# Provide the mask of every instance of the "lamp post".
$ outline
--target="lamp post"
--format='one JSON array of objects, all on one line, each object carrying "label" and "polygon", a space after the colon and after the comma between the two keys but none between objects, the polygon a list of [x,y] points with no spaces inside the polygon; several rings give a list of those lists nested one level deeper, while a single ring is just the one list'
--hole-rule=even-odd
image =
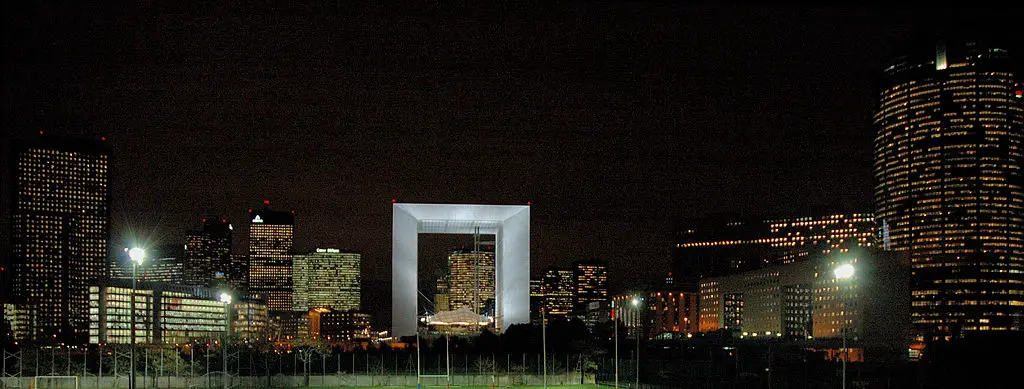
[{"label": "lamp post", "polygon": [[417,366],[417,389],[421,389],[421,364],[420,349],[420,345],[419,320],[417,320],[416,336]]},{"label": "lamp post", "polygon": [[223,389],[228,389],[229,385],[228,365],[227,343],[230,336],[230,326],[231,320],[230,309],[232,300],[232,296],[226,292],[220,294],[219,301],[225,305],[225,328],[224,337],[221,343],[222,359],[222,371],[223,369],[222,385]]},{"label": "lamp post", "polygon": [[[841,327],[843,351],[844,354],[842,362],[842,389],[846,388],[846,369],[847,360],[849,355],[847,346],[846,321],[846,302],[842,295],[842,291],[837,287],[837,291],[839,291],[839,298],[842,303],[842,319]],[[846,263],[835,268],[834,273],[835,279],[838,281],[846,280],[852,278],[855,272],[855,268],[852,264]]]},{"label": "lamp post", "polygon": [[544,307],[541,307],[542,321],[542,338],[543,378],[543,388],[547,389],[547,374],[546,351],[546,320],[545,311]]},{"label": "lamp post", "polygon": [[642,302],[642,298],[638,298],[634,297],[631,302],[634,308],[635,312],[637,316],[636,339],[637,343],[636,344],[635,360],[636,366],[636,379],[634,388],[639,388],[640,364],[640,357],[639,353],[640,349],[640,339],[642,331],[642,323],[643,321],[641,317],[640,306]]},{"label": "lamp post", "polygon": [[618,344],[618,336],[617,325],[618,319],[615,314],[615,301],[613,298],[612,303],[612,322],[614,330],[614,342],[615,370],[614,374],[615,384],[614,388],[618,389],[619,373],[619,367]]},{"label": "lamp post", "polygon": [[132,264],[132,285],[130,299],[131,310],[130,311],[130,374],[129,389],[136,389],[135,359],[136,337],[135,313],[136,309],[135,301],[137,273],[137,267],[143,263],[145,255],[145,251],[139,247],[135,247],[130,250],[126,249]]}]

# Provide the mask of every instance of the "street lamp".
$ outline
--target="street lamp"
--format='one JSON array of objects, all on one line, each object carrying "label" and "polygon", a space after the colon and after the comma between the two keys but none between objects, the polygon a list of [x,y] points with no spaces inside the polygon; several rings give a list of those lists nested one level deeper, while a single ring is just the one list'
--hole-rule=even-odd
[{"label": "street lamp", "polygon": [[227,361],[228,357],[227,352],[227,342],[230,335],[230,309],[232,300],[232,296],[228,293],[222,292],[219,297],[219,301],[225,305],[225,335],[221,343],[222,359],[222,367],[223,371],[222,384],[223,389],[228,389],[229,374],[228,373]]},{"label": "street lamp", "polygon": [[636,339],[636,356],[635,360],[636,366],[636,375],[635,388],[639,388],[640,362],[639,357],[640,345],[640,339],[642,331],[642,325],[643,321],[641,317],[640,306],[643,298],[638,298],[634,297],[631,302],[635,310],[637,316]]},{"label": "street lamp", "polygon": [[137,247],[126,250],[132,263],[132,284],[130,300],[131,305],[130,316],[130,341],[131,345],[130,360],[130,374],[129,389],[136,389],[135,362],[136,334],[135,316],[136,306],[135,300],[137,273],[137,267],[143,263],[145,256],[145,250]]},{"label": "street lamp", "polygon": [[614,335],[614,351],[615,371],[614,377],[615,383],[614,387],[618,389],[619,385],[619,361],[618,350],[619,346],[618,337],[618,330],[617,332],[618,324],[618,318],[615,311],[616,307],[615,299],[612,299],[612,320]]},{"label": "street lamp", "polygon": [[[842,362],[842,388],[846,389],[846,364],[849,355],[847,345],[846,322],[846,302],[843,298],[842,293],[837,286],[837,291],[840,291],[838,298],[839,298],[842,303],[842,319],[841,328],[844,356]],[[835,279],[838,281],[846,280],[852,278],[855,272],[855,268],[852,264],[846,263],[835,268],[834,273]]]},{"label": "street lamp", "polygon": [[541,307],[542,340],[543,372],[543,388],[547,389],[547,377],[546,348],[546,309],[543,307]]}]

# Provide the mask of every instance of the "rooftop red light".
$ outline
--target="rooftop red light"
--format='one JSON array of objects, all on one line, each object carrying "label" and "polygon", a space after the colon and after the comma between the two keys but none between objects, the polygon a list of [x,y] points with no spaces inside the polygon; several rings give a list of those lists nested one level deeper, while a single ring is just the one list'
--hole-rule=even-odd
[{"label": "rooftop red light", "polygon": [[270,200],[265,200],[262,202],[266,205],[269,205],[270,204]]}]

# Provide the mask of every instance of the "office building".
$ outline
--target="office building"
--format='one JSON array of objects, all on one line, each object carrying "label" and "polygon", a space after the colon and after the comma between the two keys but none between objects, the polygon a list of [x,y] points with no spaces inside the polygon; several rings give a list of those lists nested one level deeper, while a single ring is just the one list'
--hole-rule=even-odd
[{"label": "office building", "polygon": [[576,262],[573,266],[576,302],[576,308],[581,314],[585,312],[590,303],[595,302],[600,303],[608,301],[607,274],[607,267],[602,263],[594,261],[587,262]]},{"label": "office building", "polygon": [[248,254],[230,254],[230,265],[227,276],[228,282],[232,289],[238,292],[242,292],[238,295],[246,295],[248,290],[249,280],[249,259]]},{"label": "office building", "polygon": [[[897,256],[877,248],[857,248],[818,257],[810,260],[772,266],[727,276],[701,279],[699,326],[701,333],[723,329],[732,330],[744,337],[770,337],[790,339],[821,339],[834,341],[830,344],[835,346],[845,325],[850,343],[860,348],[873,348],[892,355],[905,354],[910,340],[910,319],[909,266]],[[834,270],[841,264],[851,264],[856,270],[850,279],[837,279]]]},{"label": "office building", "polygon": [[1024,294],[1020,286],[1024,281],[1024,187],[1020,181],[1024,164],[1024,87],[1018,53],[1010,53],[1006,47],[978,41],[950,40],[933,44],[920,45],[890,63],[883,73],[885,78],[874,120],[877,131],[874,150],[875,202],[879,222],[886,226],[890,249],[908,255],[913,267],[914,281],[912,317],[919,340],[947,339],[979,331],[1018,331],[1024,329]]},{"label": "office building", "polygon": [[557,316],[561,316],[565,317],[572,313],[575,303],[575,293],[576,287],[574,273],[572,269],[553,268],[547,268],[544,274],[543,284],[546,313],[548,317]]},{"label": "office building", "polygon": [[354,311],[332,311],[320,313],[319,324],[319,337],[328,341],[341,341],[361,339],[370,339],[371,335],[370,318],[370,314]]},{"label": "office building", "polygon": [[302,255],[295,255],[293,259],[293,281],[294,285],[292,310],[307,312],[315,308],[326,308],[343,311],[359,310],[361,306],[360,301],[360,274],[361,254],[353,252],[348,252],[333,248],[318,248],[311,253]]},{"label": "office building", "polygon": [[1,294],[13,297],[13,303],[26,319],[23,340],[70,342],[84,341],[87,336],[89,285],[108,277],[109,203],[109,149],[103,140],[59,138],[41,135],[34,139],[14,142],[9,155],[10,177],[7,203],[10,207],[9,222],[10,244],[9,263],[0,264],[0,271],[7,272],[9,267],[14,272],[10,276],[10,287]]},{"label": "office building", "polygon": [[493,251],[476,251],[464,249],[456,249],[450,251],[448,258],[449,308],[453,310],[463,307],[468,307],[475,312],[482,314],[493,315],[495,298],[495,257]]},{"label": "office building", "polygon": [[674,284],[684,289],[697,291],[699,279],[727,275],[777,264],[789,263],[807,259],[819,254],[827,254],[840,247],[872,247],[876,241],[876,229],[873,215],[865,213],[837,213],[818,216],[771,219],[745,219],[729,216],[708,218],[687,224],[677,229],[677,241],[673,250],[674,270]]},{"label": "office building", "polygon": [[658,337],[664,338],[667,334],[670,338],[678,338],[684,335],[689,335],[698,332],[699,314],[698,306],[699,294],[694,292],[690,292],[673,289],[660,289],[649,293],[645,301],[650,317],[649,321],[650,327],[647,332],[651,338]]},{"label": "office building", "polygon": [[[787,309],[787,303],[795,301],[805,304],[810,302],[810,288],[814,284],[816,271],[821,270],[817,261],[801,261],[795,263],[771,266],[727,276],[701,279],[699,328],[703,332],[721,329],[729,329],[758,335],[785,336],[786,326],[793,327],[793,323],[808,323],[811,318],[811,309]],[[826,270],[823,276],[831,276]]]},{"label": "office building", "polygon": [[663,287],[621,294],[612,297],[613,314],[626,328],[628,337],[642,336],[646,339],[680,339],[698,332],[699,319],[698,303],[699,297],[697,293],[684,291],[663,286]]},{"label": "office building", "polygon": [[[217,340],[228,334],[237,334],[242,337],[263,337],[267,319],[267,309],[261,302],[241,300],[228,305],[220,301],[218,291],[204,287],[148,282],[140,282],[135,291],[136,313],[136,342],[142,344],[174,344],[187,343],[196,339],[207,340]],[[108,283],[89,287],[89,344],[101,343],[130,344],[130,311],[124,308],[131,304],[131,281],[115,280]]]},{"label": "office building", "polygon": [[185,284],[213,286],[218,283],[228,284],[227,280],[231,265],[232,234],[233,230],[232,224],[224,218],[216,217],[202,218],[202,226],[200,230],[186,232],[184,249],[185,279]]},{"label": "office building", "polygon": [[626,336],[633,338],[640,336],[646,336],[649,325],[649,316],[646,312],[648,295],[647,291],[635,291],[612,296],[611,300],[612,312],[612,317],[616,322],[620,322],[627,330]]},{"label": "office building", "polygon": [[248,251],[249,261],[249,295],[266,301],[271,313],[278,312],[291,311],[293,303],[292,298],[293,283],[292,274],[292,261],[294,218],[294,212],[275,211],[270,208],[269,201],[265,201],[263,209],[249,209],[249,247]]},{"label": "office building", "polygon": [[435,290],[434,307],[434,313],[444,311],[450,310],[450,297],[447,278],[446,276],[437,278]]},{"label": "office building", "polygon": [[[185,280],[185,268],[182,259],[182,245],[165,245],[146,251],[146,257],[142,264],[136,267],[136,278],[141,281],[162,282],[176,284],[182,284]],[[122,250],[116,252],[117,256],[110,264],[110,279],[130,280],[132,276],[132,263],[126,251]]]}]

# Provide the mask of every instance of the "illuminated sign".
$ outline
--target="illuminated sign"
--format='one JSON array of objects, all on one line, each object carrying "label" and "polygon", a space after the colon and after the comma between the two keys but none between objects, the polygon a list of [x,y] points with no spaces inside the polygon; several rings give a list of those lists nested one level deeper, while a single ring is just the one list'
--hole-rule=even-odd
[{"label": "illuminated sign", "polygon": [[318,253],[340,253],[340,250],[338,249],[330,249],[332,248],[324,249],[319,248],[315,250]]},{"label": "illuminated sign", "polygon": [[258,215],[251,221],[254,223],[263,223],[263,222],[262,218]]}]

